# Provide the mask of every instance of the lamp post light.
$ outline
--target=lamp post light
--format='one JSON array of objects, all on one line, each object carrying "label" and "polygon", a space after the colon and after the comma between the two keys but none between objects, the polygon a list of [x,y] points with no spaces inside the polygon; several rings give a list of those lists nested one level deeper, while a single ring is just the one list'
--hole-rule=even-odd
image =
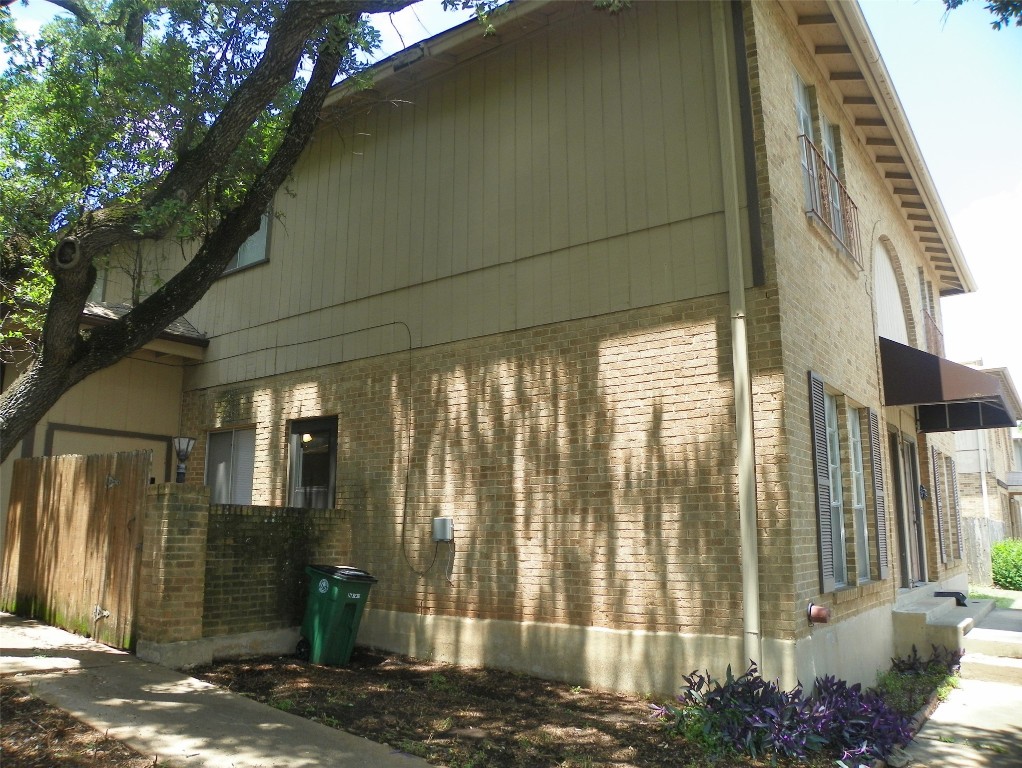
[{"label": "lamp post light", "polygon": [[186,463],[195,443],[195,438],[191,437],[178,436],[172,439],[173,446],[178,460],[176,479],[176,483],[183,483],[185,479]]}]

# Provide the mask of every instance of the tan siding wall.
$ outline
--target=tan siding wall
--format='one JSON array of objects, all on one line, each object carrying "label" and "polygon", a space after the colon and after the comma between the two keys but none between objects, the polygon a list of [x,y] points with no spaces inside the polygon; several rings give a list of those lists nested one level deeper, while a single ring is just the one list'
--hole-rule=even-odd
[{"label": "tan siding wall", "polygon": [[641,4],[619,17],[580,8],[577,16],[407,91],[349,120],[324,127],[296,170],[293,195],[278,194],[270,263],[223,278],[189,318],[213,337],[206,362],[192,373],[190,386],[208,386],[396,351],[720,292],[726,288],[725,262],[717,257],[724,239],[720,164],[708,12],[702,3]]},{"label": "tan siding wall", "polygon": [[[165,436],[167,440],[178,433],[183,373],[180,366],[162,361],[152,353],[143,351],[93,375],[67,392],[34,428],[31,438],[34,456],[44,455],[49,425],[73,425],[77,430],[65,426],[54,430],[53,453],[91,454],[145,449],[153,451],[153,475],[159,483],[174,479],[166,476],[167,443],[159,439],[126,437],[123,433]],[[14,461],[22,456],[22,449],[17,446],[0,469],[0,522],[5,519],[10,485],[11,469]],[[10,386],[17,374],[16,366],[5,367],[5,386]]]}]

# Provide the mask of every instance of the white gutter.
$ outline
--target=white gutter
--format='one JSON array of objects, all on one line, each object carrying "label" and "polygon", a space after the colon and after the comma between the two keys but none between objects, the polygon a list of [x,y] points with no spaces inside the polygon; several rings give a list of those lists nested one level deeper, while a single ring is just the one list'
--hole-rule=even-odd
[{"label": "white gutter", "polygon": [[734,85],[733,62],[724,2],[713,2],[711,6],[711,15],[716,81],[715,86],[721,146],[722,171],[733,359],[733,385],[737,441],[738,498],[741,539],[741,564],[743,591],[744,663],[753,660],[763,664],[760,613],[760,589],[758,571],[758,512],[756,496],[756,470],[753,437],[752,396],[746,327],[747,323],[743,247],[743,229],[740,212],[740,182],[735,151],[736,140],[732,90]]},{"label": "white gutter", "polygon": [[858,2],[831,0],[827,5],[843,35],[871,93],[877,96],[877,106],[891,132],[924,202],[948,250],[948,255],[965,292],[974,292],[978,288],[968,266],[915,138],[902,105],[894,89],[893,84]]}]

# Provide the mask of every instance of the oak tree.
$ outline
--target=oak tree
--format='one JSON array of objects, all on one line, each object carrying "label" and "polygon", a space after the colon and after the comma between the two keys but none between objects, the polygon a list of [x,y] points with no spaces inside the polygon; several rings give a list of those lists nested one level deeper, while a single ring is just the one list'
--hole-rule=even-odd
[{"label": "oak tree", "polygon": [[[247,238],[256,232],[275,191],[284,183],[317,126],[324,100],[339,77],[355,76],[379,41],[368,14],[397,11],[417,0],[246,0],[232,4],[195,0],[50,0],[67,12],[32,36],[19,32],[8,0],[0,0],[0,36],[9,64],[0,78],[0,276],[3,290],[0,313],[4,361],[31,359],[26,369],[0,397],[0,460],[6,459],[14,446],[71,386],[141,348],[192,307],[209,289]],[[81,314],[97,277],[96,265],[113,251],[170,236],[189,239],[194,255],[172,277],[114,322],[87,329],[80,325]],[[481,5],[467,0],[444,0],[445,7]]]}]

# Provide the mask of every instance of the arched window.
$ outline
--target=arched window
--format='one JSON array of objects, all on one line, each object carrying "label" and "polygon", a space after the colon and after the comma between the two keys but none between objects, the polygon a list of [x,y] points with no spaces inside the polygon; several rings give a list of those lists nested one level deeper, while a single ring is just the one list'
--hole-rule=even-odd
[{"label": "arched window", "polygon": [[894,259],[885,243],[879,241],[874,248],[874,280],[878,335],[906,345],[914,346],[904,299],[904,281],[900,280]]}]

